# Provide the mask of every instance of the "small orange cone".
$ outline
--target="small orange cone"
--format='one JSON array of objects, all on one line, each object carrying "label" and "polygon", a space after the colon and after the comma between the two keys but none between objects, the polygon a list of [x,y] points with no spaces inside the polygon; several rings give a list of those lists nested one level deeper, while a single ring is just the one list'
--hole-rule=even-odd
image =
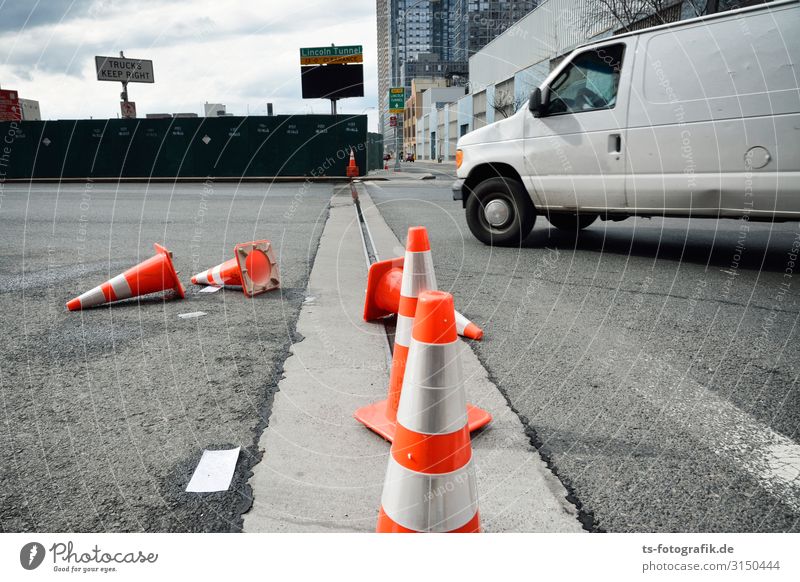
[{"label": "small orange cone", "polygon": [[66,304],[69,311],[75,311],[115,301],[162,291],[170,289],[174,290],[181,299],[186,295],[183,286],[179,280],[171,259],[172,253],[159,244],[154,244],[156,255],[106,282],[73,299]]},{"label": "small orange cone", "polygon": [[245,295],[249,297],[280,287],[280,274],[271,243],[267,240],[261,240],[237,244],[234,248],[234,257],[212,268],[192,276],[191,283],[198,285],[241,286]]},{"label": "small orange cone", "polygon": [[[357,420],[390,442],[394,440],[396,419],[414,321],[417,305],[417,296],[423,291],[437,289],[427,230],[423,227],[411,227],[408,231],[405,257],[403,262],[394,346],[387,399],[355,410],[354,416]],[[474,431],[488,424],[492,417],[488,412],[472,405],[467,405],[469,430]],[[390,285],[396,285],[396,274],[392,274],[389,281]]]},{"label": "small orange cone", "polygon": [[351,178],[358,177],[360,173],[357,165],[355,160],[354,153],[353,149],[351,147],[349,162],[348,166],[346,170],[346,176]]},{"label": "small orange cone", "polygon": [[[399,309],[401,283],[404,260],[402,257],[373,263],[370,267],[368,274],[367,289],[363,316],[365,321],[373,321],[382,317],[398,313]],[[456,326],[458,335],[480,341],[484,335],[482,329],[456,310]]]},{"label": "small orange cone", "polygon": [[404,533],[423,532],[446,533],[480,533],[477,486],[467,419],[467,409],[452,295],[439,291],[422,291],[419,296],[408,357],[408,364],[398,411],[396,435],[392,445],[385,479],[376,531],[380,533]]}]

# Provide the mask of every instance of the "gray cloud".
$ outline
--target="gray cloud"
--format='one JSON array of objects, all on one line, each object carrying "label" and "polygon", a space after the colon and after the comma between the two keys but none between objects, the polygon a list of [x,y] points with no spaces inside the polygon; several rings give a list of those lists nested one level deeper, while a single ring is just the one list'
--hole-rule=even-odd
[{"label": "gray cloud", "polygon": [[11,32],[17,32],[45,25],[57,23],[63,19],[67,20],[85,15],[88,9],[95,4],[95,0],[37,0],[33,1],[17,0],[0,0],[0,33]]}]

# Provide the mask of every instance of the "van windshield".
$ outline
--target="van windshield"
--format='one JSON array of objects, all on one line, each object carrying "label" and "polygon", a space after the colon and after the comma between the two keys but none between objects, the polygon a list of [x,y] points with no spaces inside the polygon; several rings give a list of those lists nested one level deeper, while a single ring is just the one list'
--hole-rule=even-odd
[{"label": "van windshield", "polygon": [[602,109],[609,109],[615,106],[624,51],[624,43],[589,50],[577,55],[550,86],[550,101],[547,111],[548,115],[579,112]]}]

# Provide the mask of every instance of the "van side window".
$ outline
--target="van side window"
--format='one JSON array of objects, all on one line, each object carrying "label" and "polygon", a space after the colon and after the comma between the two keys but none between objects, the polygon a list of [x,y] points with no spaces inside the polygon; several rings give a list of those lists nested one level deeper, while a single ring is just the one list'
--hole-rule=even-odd
[{"label": "van side window", "polygon": [[617,93],[625,46],[624,43],[588,50],[576,56],[551,84],[549,104],[546,114],[551,115],[613,108],[616,103]]}]

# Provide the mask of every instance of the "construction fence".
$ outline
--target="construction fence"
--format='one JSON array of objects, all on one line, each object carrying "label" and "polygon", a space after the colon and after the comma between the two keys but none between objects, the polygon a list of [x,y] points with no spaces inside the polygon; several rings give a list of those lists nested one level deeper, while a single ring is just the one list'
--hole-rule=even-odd
[{"label": "construction fence", "polygon": [[81,120],[0,122],[0,179],[178,179],[288,177],[344,177],[352,148],[361,174],[381,165],[382,144],[376,142],[376,134],[367,134],[367,117],[363,115],[280,115],[276,116],[242,117]]}]

